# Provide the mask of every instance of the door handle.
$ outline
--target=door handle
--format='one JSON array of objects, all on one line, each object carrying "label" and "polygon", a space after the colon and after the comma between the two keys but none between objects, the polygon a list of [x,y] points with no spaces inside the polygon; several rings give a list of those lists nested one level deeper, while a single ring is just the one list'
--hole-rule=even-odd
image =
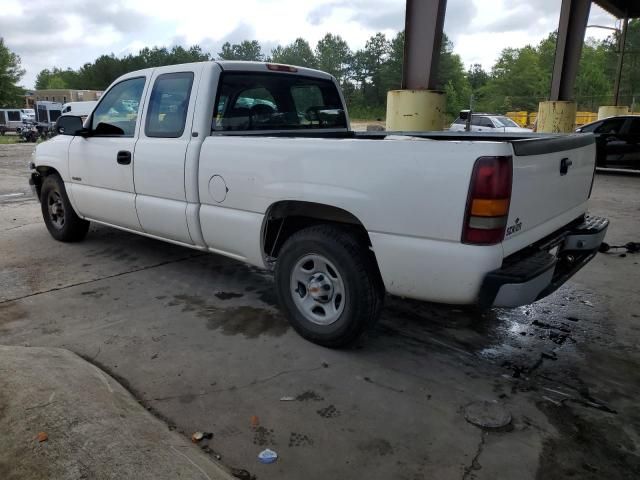
[{"label": "door handle", "polygon": [[562,176],[567,174],[569,169],[572,165],[573,164],[571,160],[567,158],[562,158],[560,164],[560,175]]},{"label": "door handle", "polygon": [[119,151],[117,154],[117,163],[121,165],[129,165],[131,162],[132,156],[130,151]]}]

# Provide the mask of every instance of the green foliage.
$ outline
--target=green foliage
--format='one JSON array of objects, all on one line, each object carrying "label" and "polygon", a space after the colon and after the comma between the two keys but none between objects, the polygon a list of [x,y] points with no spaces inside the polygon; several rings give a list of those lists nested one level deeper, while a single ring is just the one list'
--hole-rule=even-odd
[{"label": "green foliage", "polygon": [[181,46],[175,46],[170,49],[163,47],[144,48],[134,55],[132,54],[119,58],[112,54],[101,56],[91,63],[87,63],[76,71],[69,69],[65,70],[55,67],[51,70],[47,69],[41,71],[36,77],[35,88],[40,89],[66,88],[73,89],[89,89],[104,90],[119,76],[132,71],[159,66],[211,60],[210,54],[203,52],[199,46],[192,46],[186,49]]},{"label": "green foliage", "polygon": [[308,42],[301,38],[297,38],[295,41],[285,47],[279,46],[272,50],[270,60],[276,63],[288,64],[311,68],[317,68],[317,60]]},{"label": "green foliage", "polygon": [[[636,102],[640,101],[640,19],[629,20],[627,34],[624,60],[620,88],[621,104],[631,105],[635,96],[639,96]],[[618,40],[616,35],[606,46],[610,53],[611,59],[607,71],[613,78],[617,61],[617,55],[613,52],[617,51],[617,44]]]},{"label": "green foliage", "polygon": [[[477,101],[475,110],[482,110],[502,112],[520,110],[537,111],[539,102],[548,99],[555,55],[557,32],[552,32],[536,46],[527,46],[518,49],[508,48],[503,50],[486,81],[476,82],[478,70],[473,67],[468,71],[468,77]],[[613,104],[613,88],[618,57],[618,33],[603,41],[587,39],[584,44],[575,85],[575,99],[578,105],[578,110],[595,111],[602,105]],[[636,95],[640,94],[640,20],[636,19],[629,22],[620,91],[620,104],[631,105]]]},{"label": "green foliage", "polygon": [[218,54],[219,59],[224,60],[264,61],[264,56],[261,50],[261,46],[257,40],[245,40],[238,44],[231,44],[227,42],[223,44],[222,49]]},{"label": "green foliage", "polygon": [[5,46],[3,38],[0,36],[0,106],[5,107],[22,107],[24,104],[24,90],[20,87],[17,84],[25,73],[21,66],[21,61],[19,56],[11,51]]},{"label": "green foliage", "polygon": [[317,68],[333,75],[342,86],[349,77],[353,55],[347,43],[338,35],[333,35],[328,32],[317,44],[315,50],[315,56],[317,63]]},{"label": "green foliage", "polygon": [[480,64],[474,64],[467,70],[467,77],[470,86],[473,91],[476,91],[487,83],[489,79],[489,74],[484,70]]}]

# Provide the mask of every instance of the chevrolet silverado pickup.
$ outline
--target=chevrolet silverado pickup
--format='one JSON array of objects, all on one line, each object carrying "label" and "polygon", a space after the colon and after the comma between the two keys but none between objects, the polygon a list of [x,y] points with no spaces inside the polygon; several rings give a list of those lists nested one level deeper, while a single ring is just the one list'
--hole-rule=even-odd
[{"label": "chevrolet silverado pickup", "polygon": [[113,82],[85,121],[71,115],[58,119],[58,136],[36,146],[30,182],[41,203],[44,222],[54,239],[69,242],[83,240],[91,221],[198,250],[217,253],[273,272],[281,308],[300,335],[323,346],[336,347],[350,343],[378,318],[386,294],[449,304],[512,307],[528,304],[551,293],[595,256],[609,222],[586,214],[594,177],[595,145],[591,134],[545,136],[527,133],[425,132],[352,132],[340,87],[331,75],[311,69],[268,63],[214,61],[146,69],[126,74]]}]

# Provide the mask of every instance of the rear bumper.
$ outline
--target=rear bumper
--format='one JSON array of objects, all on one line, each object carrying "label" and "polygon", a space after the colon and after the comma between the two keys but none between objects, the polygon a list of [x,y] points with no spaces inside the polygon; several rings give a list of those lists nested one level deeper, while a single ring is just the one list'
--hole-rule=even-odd
[{"label": "rear bumper", "polygon": [[532,303],[552,293],[589,262],[597,253],[599,247],[604,239],[609,223],[608,219],[587,216],[582,223],[565,229],[524,252],[517,254],[506,260],[502,267],[487,274],[481,286],[478,302],[481,307],[515,307]]}]

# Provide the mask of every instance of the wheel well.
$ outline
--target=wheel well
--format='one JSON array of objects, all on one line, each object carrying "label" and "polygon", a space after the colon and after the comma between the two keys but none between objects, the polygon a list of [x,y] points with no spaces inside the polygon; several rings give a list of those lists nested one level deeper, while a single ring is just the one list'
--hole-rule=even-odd
[{"label": "wheel well", "polygon": [[52,174],[56,174],[60,175],[58,171],[55,168],[43,165],[39,166],[34,169],[42,176],[47,176]]},{"label": "wheel well", "polygon": [[299,201],[282,201],[274,204],[269,208],[265,217],[266,219],[263,229],[263,253],[266,258],[275,259],[284,243],[291,235],[304,228],[314,225],[332,223],[340,225],[354,233],[364,245],[372,246],[368,233],[362,223],[352,213],[337,207],[318,203]]},{"label": "wheel well", "polygon": [[31,175],[31,180],[35,186],[37,198],[40,199],[40,196],[43,182],[45,177],[52,174],[56,174],[59,175],[59,172],[54,168],[42,165],[35,168]]}]

